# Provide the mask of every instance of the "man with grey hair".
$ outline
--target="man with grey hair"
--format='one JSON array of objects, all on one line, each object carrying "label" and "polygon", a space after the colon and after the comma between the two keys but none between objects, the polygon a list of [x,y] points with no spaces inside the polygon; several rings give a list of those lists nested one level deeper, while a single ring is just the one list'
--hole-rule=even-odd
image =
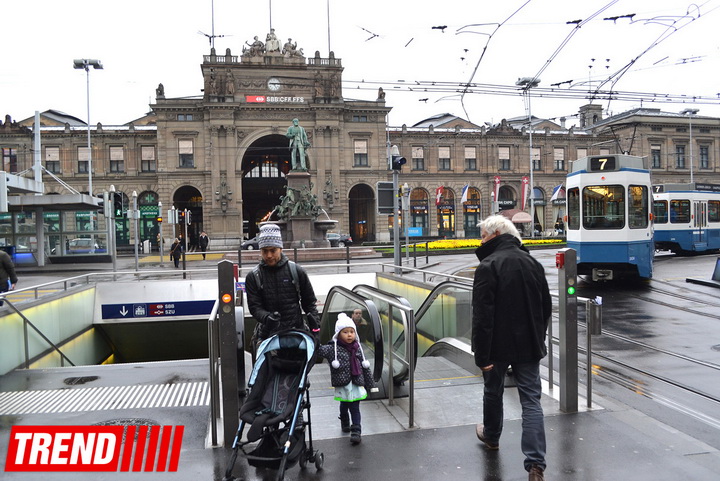
[{"label": "man with grey hair", "polygon": [[516,382],[522,408],[522,425],[521,448],[525,456],[524,465],[529,474],[529,481],[544,481],[546,444],[541,397],[540,361],[546,354],[545,337],[552,310],[551,298],[543,267],[522,245],[520,234],[510,220],[498,214],[487,218],[480,223],[482,245],[475,251],[480,263],[475,271],[473,288],[472,345],[476,364],[482,371],[484,382],[483,409],[483,423],[476,426],[476,435],[488,450],[498,450],[503,426],[503,395],[505,374],[511,365]]}]

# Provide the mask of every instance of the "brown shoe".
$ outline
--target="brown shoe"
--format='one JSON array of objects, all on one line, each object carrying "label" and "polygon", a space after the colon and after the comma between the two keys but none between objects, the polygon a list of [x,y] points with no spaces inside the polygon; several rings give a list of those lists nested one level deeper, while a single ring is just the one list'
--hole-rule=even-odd
[{"label": "brown shoe", "polygon": [[529,471],[529,474],[528,481],[543,481],[545,480],[544,476],[544,472],[543,469],[536,465],[532,465]]},{"label": "brown shoe", "polygon": [[496,442],[489,441],[484,434],[484,424],[476,424],[476,433],[477,437],[480,441],[484,443],[485,447],[490,450],[498,450],[500,445]]}]

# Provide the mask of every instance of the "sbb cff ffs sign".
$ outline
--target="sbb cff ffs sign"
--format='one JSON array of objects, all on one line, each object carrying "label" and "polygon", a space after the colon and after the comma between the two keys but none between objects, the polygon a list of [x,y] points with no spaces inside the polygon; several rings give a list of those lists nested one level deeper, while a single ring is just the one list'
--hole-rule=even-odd
[{"label": "sbb cff ffs sign", "polygon": [[5,472],[68,472],[87,471],[98,472],[135,471],[174,472],[178,469],[184,426],[131,426],[12,426],[5,465]]}]

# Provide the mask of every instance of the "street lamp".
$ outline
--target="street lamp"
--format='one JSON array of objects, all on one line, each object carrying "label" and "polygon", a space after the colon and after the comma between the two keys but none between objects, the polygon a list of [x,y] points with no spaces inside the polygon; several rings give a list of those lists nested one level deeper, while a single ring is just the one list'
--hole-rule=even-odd
[{"label": "street lamp", "polygon": [[91,142],[90,119],[90,94],[89,71],[91,66],[95,69],[103,69],[103,66],[100,60],[94,59],[76,59],[73,61],[75,69],[83,69],[86,71],[87,81],[87,133],[88,155],[88,191],[89,195],[93,196],[92,181],[92,157]]},{"label": "street lamp", "polygon": [[137,191],[132,191],[132,199],[133,203],[132,214],[134,222],[134,242],[135,264],[135,271],[137,272],[139,269],[139,248],[138,244],[139,240],[139,228],[138,224],[139,214],[137,209],[137,205],[138,197]]},{"label": "street lamp", "polygon": [[534,178],[533,173],[534,169],[533,160],[532,120],[531,111],[531,107],[529,89],[539,86],[540,80],[534,77],[524,77],[517,80],[516,85],[523,87],[523,92],[527,97],[527,104],[529,128],[529,150],[530,172],[530,204],[531,226],[531,237],[535,238],[535,226],[534,185]]},{"label": "street lamp", "polygon": [[685,109],[681,112],[681,115],[688,115],[689,121],[690,153],[690,183],[694,183],[694,173],[693,175],[694,168],[693,149],[692,126],[692,116],[697,114],[699,111],[699,109],[693,109],[689,108]]}]

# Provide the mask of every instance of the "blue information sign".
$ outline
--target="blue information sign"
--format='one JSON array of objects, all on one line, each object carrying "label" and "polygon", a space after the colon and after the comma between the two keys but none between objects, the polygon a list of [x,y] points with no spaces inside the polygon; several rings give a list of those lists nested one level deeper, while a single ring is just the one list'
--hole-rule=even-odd
[{"label": "blue information sign", "polygon": [[423,228],[421,227],[408,227],[408,236],[410,237],[414,237],[423,236],[422,232]]},{"label": "blue information sign", "polygon": [[206,316],[211,313],[215,300],[196,300],[194,301],[177,301],[163,302],[141,303],[109,304],[101,306],[102,315],[102,319],[127,319],[157,317],[194,316]]}]

